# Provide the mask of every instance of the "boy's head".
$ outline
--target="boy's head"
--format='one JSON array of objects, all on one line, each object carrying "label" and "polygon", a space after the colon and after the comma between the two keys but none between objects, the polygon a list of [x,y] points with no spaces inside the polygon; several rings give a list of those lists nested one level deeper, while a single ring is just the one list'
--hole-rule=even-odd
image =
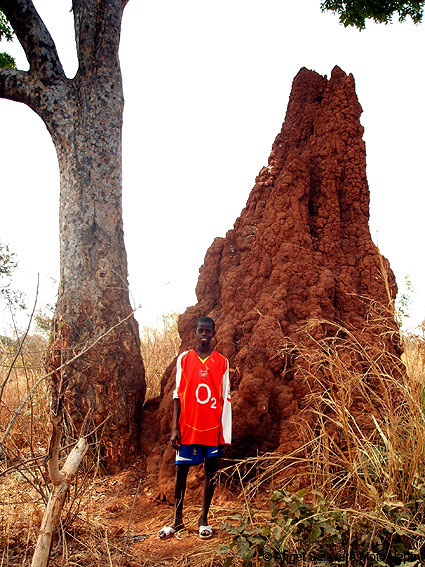
[{"label": "boy's head", "polygon": [[207,350],[211,348],[211,341],[215,334],[215,323],[211,318],[207,317],[200,317],[197,321],[194,330],[198,345],[201,350]]},{"label": "boy's head", "polygon": [[211,327],[213,332],[215,332],[215,324],[214,320],[209,317],[204,316],[200,317],[199,317],[195,325],[195,332],[200,325],[204,326],[206,325]]}]

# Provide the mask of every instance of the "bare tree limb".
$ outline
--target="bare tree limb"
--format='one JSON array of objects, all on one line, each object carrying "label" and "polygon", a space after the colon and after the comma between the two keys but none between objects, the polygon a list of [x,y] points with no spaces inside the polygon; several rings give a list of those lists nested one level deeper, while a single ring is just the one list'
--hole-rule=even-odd
[{"label": "bare tree limb", "polygon": [[[14,471],[19,471],[21,475],[21,469],[25,468],[31,472],[31,468],[27,466],[32,463],[36,463],[35,468],[40,469],[38,462],[43,463],[45,467],[51,457],[49,446],[49,452],[38,456],[34,456],[23,461],[21,460],[15,462],[14,459],[19,457],[16,453],[4,445],[1,447],[7,454],[7,459],[13,464],[6,469],[0,472],[0,478]],[[99,429],[103,428],[112,415],[108,415],[103,421],[85,434],[81,436],[87,439],[92,437]],[[44,493],[40,492],[36,486],[24,474],[23,477],[39,492],[47,504],[47,498],[44,497]],[[60,452],[65,451],[75,445],[75,441],[60,448]],[[97,471],[100,465],[100,459],[98,454],[95,476],[97,475]],[[89,446],[93,445],[97,445],[99,441],[94,441],[89,443]]]},{"label": "bare tree limb", "polygon": [[[61,479],[54,487],[49,497],[49,499],[40,529],[39,535],[32,560],[31,567],[46,567],[49,560],[52,538],[58,524],[63,506],[66,494],[73,478],[76,473],[81,462],[88,449],[88,443],[84,438],[80,438],[77,444],[70,453],[61,471],[57,470],[57,478]],[[54,435],[58,435],[60,440],[61,433],[54,432]]]},{"label": "bare tree limb", "polygon": [[31,97],[31,93],[32,91],[28,76],[28,72],[12,69],[0,69],[0,98],[4,98],[10,100],[18,102],[22,102],[27,104]]},{"label": "bare tree limb", "polygon": [[51,78],[54,76],[61,79],[65,78],[64,72],[57,52],[55,44],[49,32],[34,6],[32,0],[0,0],[0,9],[4,12],[25,52],[27,58],[30,65],[30,73],[36,72],[40,77]]},{"label": "bare tree limb", "polygon": [[[14,463],[13,460],[9,459],[13,464],[6,469],[1,471],[0,473],[0,477],[4,476],[12,472],[20,469],[20,467],[27,467],[25,466],[31,463],[37,463],[37,461],[42,461],[49,455],[40,455],[38,456],[32,457],[27,459],[23,461],[19,461],[19,463]],[[4,450],[9,451],[8,447],[4,447]],[[38,466],[35,467],[38,468]]]},{"label": "bare tree limb", "polygon": [[59,456],[60,444],[62,433],[61,423],[62,421],[62,415],[58,416],[51,415],[52,433],[50,442],[49,451],[50,458],[48,461],[48,468],[49,476],[52,482],[56,486],[60,484],[60,483],[64,481],[64,475],[59,470]]}]

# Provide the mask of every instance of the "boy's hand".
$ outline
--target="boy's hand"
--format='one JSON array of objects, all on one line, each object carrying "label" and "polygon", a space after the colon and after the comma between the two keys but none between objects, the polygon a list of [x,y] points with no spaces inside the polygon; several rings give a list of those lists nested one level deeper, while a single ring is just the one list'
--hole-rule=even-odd
[{"label": "boy's hand", "polygon": [[173,427],[171,435],[171,441],[173,449],[174,449],[178,451],[180,449],[181,441],[180,431],[178,427]]},{"label": "boy's hand", "polygon": [[229,446],[230,445],[224,444],[220,445],[219,446],[219,450],[223,452],[224,453],[226,453],[227,450]]}]

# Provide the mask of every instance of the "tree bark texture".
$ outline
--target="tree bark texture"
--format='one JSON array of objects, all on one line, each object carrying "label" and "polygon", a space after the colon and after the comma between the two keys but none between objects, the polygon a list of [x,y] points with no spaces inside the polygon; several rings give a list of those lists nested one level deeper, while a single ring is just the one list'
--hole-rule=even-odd
[{"label": "tree bark texture", "polygon": [[[30,66],[29,72],[0,69],[0,96],[27,104],[43,119],[52,137],[57,153],[60,171],[60,245],[61,267],[59,292],[54,321],[54,334],[47,360],[49,372],[77,353],[89,342],[128,315],[131,310],[128,291],[126,254],[123,240],[121,130],[124,103],[118,53],[122,13],[126,0],[72,0],[79,68],[73,80],[65,76],[52,38],[37,13],[31,0],[0,0],[0,6],[12,25],[26,53]],[[108,467],[112,470],[119,464],[127,462],[138,448],[140,414],[145,394],[144,367],[141,359],[138,326],[132,317],[75,363],[53,378],[53,391],[58,399],[64,396],[66,408],[76,427],[80,428],[88,411],[97,425],[107,419],[102,443]]]}]

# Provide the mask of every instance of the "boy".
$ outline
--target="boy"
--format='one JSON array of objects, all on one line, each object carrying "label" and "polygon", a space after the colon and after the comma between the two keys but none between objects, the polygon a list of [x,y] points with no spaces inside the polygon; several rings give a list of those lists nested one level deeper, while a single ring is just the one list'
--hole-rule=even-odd
[{"label": "boy", "polygon": [[171,436],[172,447],[176,450],[175,505],[175,517],[171,526],[164,526],[158,533],[158,538],[165,539],[173,536],[175,532],[184,528],[183,517],[183,504],[189,467],[200,464],[205,461],[205,481],[202,511],[198,521],[200,539],[210,539],[213,534],[213,528],[208,523],[208,514],[215,487],[215,474],[218,469],[218,458],[223,455],[223,446],[231,444],[231,410],[228,360],[211,347],[211,340],[215,335],[215,323],[210,317],[200,317],[195,326],[196,348],[182,353],[178,358],[176,369],[176,388],[173,393],[174,403],[173,426]]}]

